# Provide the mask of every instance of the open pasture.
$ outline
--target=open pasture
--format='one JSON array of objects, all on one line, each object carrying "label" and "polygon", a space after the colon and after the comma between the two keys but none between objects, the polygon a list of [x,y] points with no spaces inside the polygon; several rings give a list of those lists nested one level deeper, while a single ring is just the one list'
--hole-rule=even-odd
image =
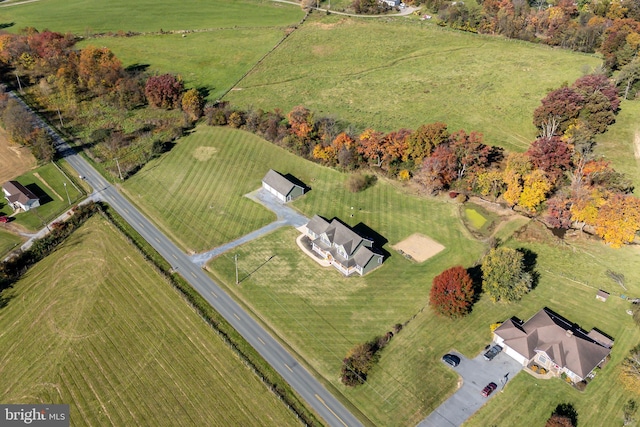
[{"label": "open pasture", "polygon": [[71,425],[139,425],[170,426],[183,425],[230,426],[299,425],[295,417],[239,359],[124,238],[105,221],[97,217],[92,219],[51,255],[36,265],[13,288],[5,290],[1,296],[6,305],[0,309],[0,344],[4,350],[0,367],[0,399],[6,403],[69,403],[71,410]]},{"label": "open pasture", "polygon": [[163,0],[158,1],[148,0],[111,0],[107,2],[96,0],[46,0],[5,7],[0,7],[0,23],[12,24],[7,30],[17,31],[27,26],[61,32],[70,32],[78,35],[89,36],[95,33],[116,32],[120,31],[147,32],[242,27],[264,27],[288,25],[298,22],[304,14],[298,6],[268,1],[236,0],[229,1],[221,0],[183,0],[179,1]]},{"label": "open pasture", "polygon": [[237,28],[232,27],[211,31],[186,34],[160,34],[131,37],[108,37],[88,40],[77,44],[80,48],[90,45],[106,46],[111,49],[122,62],[125,67],[135,65],[146,65],[150,73],[171,73],[181,76],[186,86],[205,90],[208,100],[214,101],[230,88],[263,56],[284,36],[284,27],[252,27],[241,26]]},{"label": "open pasture", "polygon": [[640,102],[636,101],[623,101],[620,108],[620,111],[616,118],[616,123],[613,124],[606,133],[599,136],[596,148],[596,155],[612,162],[613,167],[618,171],[625,173],[634,185],[636,196],[640,195],[640,127],[637,119],[640,114]]},{"label": "open pasture", "polygon": [[549,89],[558,87],[564,82],[570,82],[601,64],[600,58],[541,46],[443,29],[434,25],[399,18],[379,20],[358,20],[336,16],[313,16],[238,85],[237,89],[224,97],[234,104],[268,109],[279,108],[288,111],[294,106],[303,104],[319,116],[329,115],[351,123],[362,129],[366,127],[387,131],[407,127],[415,130],[421,124],[442,121],[447,123],[452,131],[460,129],[483,132],[486,142],[522,152],[536,136],[532,122],[533,112]]}]

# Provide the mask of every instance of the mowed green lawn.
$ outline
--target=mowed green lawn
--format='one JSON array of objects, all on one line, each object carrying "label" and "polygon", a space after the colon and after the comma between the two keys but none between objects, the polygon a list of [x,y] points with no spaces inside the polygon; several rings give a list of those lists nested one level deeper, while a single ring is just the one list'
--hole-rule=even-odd
[{"label": "mowed green lawn", "polygon": [[[270,168],[294,175],[313,189],[293,205],[309,217],[317,213],[330,218],[337,216],[352,226],[361,222],[394,244],[419,230],[446,246],[453,246],[441,254],[455,257],[456,249],[469,242],[456,216],[456,204],[437,202],[400,193],[395,184],[381,180],[368,190],[355,194],[348,192],[344,183],[347,175],[302,159],[250,133],[229,128],[199,126],[193,134],[180,140],[171,152],[149,164],[124,184],[127,194],[135,202],[187,249],[198,251],[218,246],[250,232],[276,219],[275,215],[260,205],[242,196],[261,187],[261,180]],[[432,226],[435,219],[441,226]]]},{"label": "mowed green lawn", "polygon": [[363,128],[368,127],[387,131],[406,127],[414,129],[423,124],[442,120],[453,130],[481,131],[490,144],[523,151],[536,136],[532,122],[533,112],[549,89],[558,88],[564,82],[572,82],[586,71],[592,70],[602,62],[596,57],[530,44],[442,29],[436,26],[404,19],[362,20],[334,16],[313,16],[237,86],[239,90],[230,92],[225,98],[234,104],[269,109],[280,108],[286,111],[299,104],[305,105],[317,114],[333,116]]},{"label": "mowed green lawn", "polygon": [[24,239],[12,233],[6,231],[2,229],[5,224],[0,224],[0,257],[2,257],[17,246],[18,244],[23,243]]},{"label": "mowed green lawn", "polygon": [[70,403],[72,425],[230,426],[299,425],[295,417],[238,358],[123,237],[107,222],[96,216],[79,230],[61,247],[33,268],[11,289],[4,291],[1,297],[9,302],[0,311],[0,345],[3,349],[0,367],[0,400],[4,403]]},{"label": "mowed green lawn", "polygon": [[157,1],[149,0],[111,0],[107,2],[96,0],[44,0],[36,2],[7,7],[0,7],[0,23],[13,24],[8,30],[17,31],[25,27],[34,27],[40,30],[45,29],[62,32],[70,32],[81,35],[96,33],[124,31],[145,32],[157,32],[161,30],[185,30],[242,27],[263,27],[289,25],[298,22],[304,14],[298,6],[268,1],[234,0],[161,0]]},{"label": "mowed green lawn", "polygon": [[186,86],[207,89],[209,100],[214,101],[230,88],[262,57],[284,36],[284,26],[275,28],[258,26],[251,28],[244,26],[236,28],[232,27],[208,32],[192,33],[185,36],[178,34],[135,36],[129,38],[115,37],[88,40],[77,44],[81,48],[90,45],[106,46],[112,50],[125,66],[147,64],[149,73],[171,73],[181,76]]},{"label": "mowed green lawn", "polygon": [[[460,320],[449,320],[436,316],[428,307],[428,294],[433,276],[448,267],[460,263],[468,267],[476,257],[459,246],[454,256],[437,256],[421,265],[412,263],[395,254],[378,270],[363,278],[356,277],[345,279],[333,269],[321,267],[301,252],[293,242],[298,232],[292,229],[283,229],[215,259],[209,265],[215,276],[257,313],[258,317],[277,331],[284,340],[377,425],[399,426],[414,425],[424,418],[455,390],[457,377],[439,361],[441,355],[452,349],[463,352],[468,358],[477,355],[491,339],[489,326],[512,316],[527,319],[545,305],[588,330],[595,326],[616,340],[610,363],[602,370],[584,393],[578,392],[559,380],[535,381],[523,374],[513,379],[506,390],[479,412],[469,425],[519,426],[525,418],[529,425],[542,425],[559,403],[571,403],[577,408],[581,426],[601,426],[604,420],[620,420],[623,404],[635,395],[626,390],[618,380],[619,364],[630,348],[640,342],[640,330],[625,311],[630,306],[618,297],[622,289],[604,275],[607,268],[623,273],[627,279],[628,294],[640,294],[640,272],[633,265],[639,254],[637,248],[610,249],[598,242],[577,242],[567,247],[552,240],[542,243],[512,240],[507,243],[511,246],[527,248],[537,255],[537,272],[541,275],[537,287],[518,304],[495,304],[483,296],[468,317]],[[366,385],[356,389],[345,388],[339,381],[341,360],[353,345],[384,333],[394,324],[410,321],[383,352],[380,362],[370,375]],[[612,295],[607,303],[598,302],[594,297],[598,289],[608,290]],[[233,257],[238,254],[241,284],[236,287]],[[430,227],[427,219],[422,231]],[[411,220],[410,214],[400,218]]]}]

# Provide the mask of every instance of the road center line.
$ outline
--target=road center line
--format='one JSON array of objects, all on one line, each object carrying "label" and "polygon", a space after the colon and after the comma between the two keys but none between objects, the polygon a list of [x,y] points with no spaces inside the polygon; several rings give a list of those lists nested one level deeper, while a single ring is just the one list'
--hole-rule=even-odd
[{"label": "road center line", "polygon": [[211,293],[215,298],[219,298],[218,297],[212,290]]},{"label": "road center line", "polygon": [[234,316],[237,320],[240,320],[240,317],[234,312],[233,314]]},{"label": "road center line", "polygon": [[263,345],[267,345],[266,344],[259,336],[258,339]]},{"label": "road center line", "polygon": [[345,427],[349,427],[348,426],[333,410],[329,407],[327,405],[321,397],[317,394],[315,394],[315,397],[332,413]]},{"label": "road center line", "polygon": [[[288,364],[284,363],[285,367],[291,372],[293,373],[293,370],[292,369]],[[317,394],[316,395],[317,397]]]}]

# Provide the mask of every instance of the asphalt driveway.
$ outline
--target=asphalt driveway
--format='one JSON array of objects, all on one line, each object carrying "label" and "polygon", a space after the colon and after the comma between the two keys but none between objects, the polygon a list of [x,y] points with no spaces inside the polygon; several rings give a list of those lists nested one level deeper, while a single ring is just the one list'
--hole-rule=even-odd
[{"label": "asphalt driveway", "polygon": [[[522,370],[522,365],[501,351],[491,362],[483,359],[484,350],[473,359],[468,359],[456,352],[450,352],[460,357],[461,362],[457,367],[453,368],[462,378],[463,383],[459,390],[442,404],[425,419],[417,425],[420,427],[441,427],[460,426],[491,398],[502,391],[506,383]],[[498,387],[488,398],[481,396],[481,390],[491,382],[497,383]]]}]

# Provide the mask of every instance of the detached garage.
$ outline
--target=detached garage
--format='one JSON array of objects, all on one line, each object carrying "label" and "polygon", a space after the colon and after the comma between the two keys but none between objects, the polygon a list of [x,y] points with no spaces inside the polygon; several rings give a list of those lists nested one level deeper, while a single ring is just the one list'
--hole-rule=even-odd
[{"label": "detached garage", "polygon": [[303,186],[296,183],[292,180],[271,169],[266,174],[262,181],[262,187],[277,198],[284,203],[288,202],[304,194],[305,189]]}]

